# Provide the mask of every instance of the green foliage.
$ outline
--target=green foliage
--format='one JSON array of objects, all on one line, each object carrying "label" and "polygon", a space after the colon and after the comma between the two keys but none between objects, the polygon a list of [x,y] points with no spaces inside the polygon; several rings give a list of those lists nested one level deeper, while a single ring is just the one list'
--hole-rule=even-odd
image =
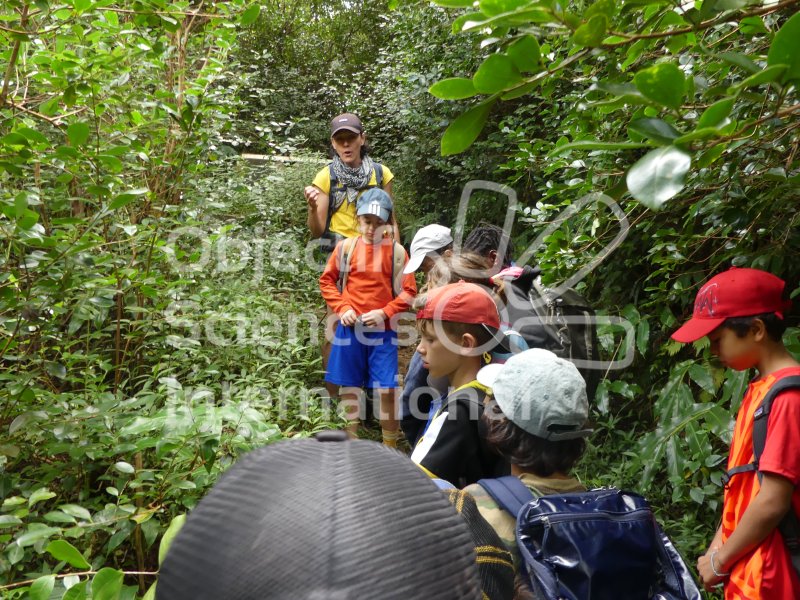
[{"label": "green foliage", "polygon": [[[161,229],[152,231],[154,252],[146,301],[118,323],[112,302],[90,328],[86,322],[69,334],[69,318],[40,319],[37,326],[57,348],[80,348],[59,353],[60,370],[28,369],[29,377],[6,377],[5,386],[13,392],[26,383],[8,412],[10,438],[3,450],[0,490],[4,499],[0,520],[5,545],[0,564],[8,581],[18,569],[43,574],[100,569],[89,581],[58,577],[54,593],[82,599],[88,591],[101,597],[131,597],[136,588],[122,584],[125,570],[155,571],[185,516],[216,478],[240,453],[288,435],[305,435],[340,423],[332,407],[307,388],[319,377],[320,302],[317,295],[315,266],[307,264],[301,242],[305,234],[303,214],[291,208],[297,192],[319,167],[320,162],[273,169],[226,163],[194,181],[183,204],[160,216]],[[123,244],[92,246],[96,264],[131,258],[136,235]],[[125,361],[124,372],[118,383],[111,366],[118,335],[140,351]],[[97,277],[80,271],[69,275],[76,286]],[[76,301],[69,288],[61,297],[67,307]],[[37,588],[46,589],[51,580],[39,578]],[[54,389],[49,382],[58,377],[63,385]]]},{"label": "green foliage", "polygon": [[[654,0],[562,4],[516,0],[438,0],[439,9],[426,2],[235,1],[198,7],[156,0],[134,12],[115,3],[10,3],[1,10],[5,78],[0,95],[0,393],[6,402],[0,408],[0,586],[8,598],[155,597],[154,577],[127,575],[130,571],[155,572],[182,520],[228,465],[246,450],[288,436],[305,435],[341,422],[312,388],[320,380],[318,271],[304,260],[305,214],[299,192],[324,162],[331,115],[350,109],[363,116],[373,153],[393,169],[399,221],[407,236],[430,221],[454,225],[457,201],[467,181],[488,179],[511,186],[519,197],[512,237],[517,258],[525,253],[542,266],[546,283],[557,285],[589,265],[593,270],[576,284],[604,316],[625,318],[630,328],[603,324],[598,331],[603,359],[633,359],[625,370],[606,372],[595,399],[593,439],[578,474],[589,484],[622,486],[645,492],[687,559],[705,550],[717,520],[729,428],[749,375],[719,370],[701,342],[685,348],[667,336],[687,314],[700,281],[729,264],[764,268],[796,283],[800,245],[797,97],[798,17],[793,3],[764,6],[730,0],[705,2],[688,10]],[[225,157],[244,149],[289,155],[300,144],[316,152],[305,162],[255,168]],[[507,198],[479,190],[471,198],[465,229],[482,220],[503,223]],[[800,332],[795,327],[785,337],[792,352],[800,353]],[[617,204],[597,201],[599,190]]]},{"label": "green foliage", "polygon": [[231,118],[240,105],[227,71],[240,25],[255,22],[260,11],[243,0],[200,7],[156,1],[134,11],[107,3],[75,3],[64,6],[20,2],[3,5],[1,36],[6,67],[0,94],[0,379],[0,428],[0,579],[3,597],[129,599],[152,591],[152,575],[128,576],[126,572],[154,573],[158,566],[159,541],[240,453],[288,435],[304,435],[337,422],[339,417],[306,388],[319,377],[317,271],[302,258],[303,215],[292,207],[297,192],[319,165],[295,164],[280,174],[269,168],[253,169],[222,157],[233,133]]},{"label": "green foliage", "polygon": [[[745,3],[704,2],[701,9],[682,10],[658,1],[630,3],[618,10],[616,2],[594,2],[580,15],[580,6],[566,8],[547,2],[479,3],[480,12],[454,19],[454,32],[475,32],[482,39],[481,46],[497,47],[474,72],[475,91],[489,95],[504,91],[508,100],[528,94],[547,99],[553,87],[567,88],[583,105],[562,115],[561,127],[577,135],[566,148],[574,151],[601,148],[613,152],[629,169],[627,191],[646,206],[657,209],[690,186],[689,194],[719,169],[732,168],[738,156],[779,144],[791,144],[792,116],[799,109],[790,100],[798,81],[798,15],[782,21],[795,10],[790,5],[753,9]],[[625,151],[624,130],[608,131],[585,146],[580,125],[582,109],[596,110],[627,127],[628,137],[636,143],[641,135],[657,143],[677,146],[671,150],[656,150],[637,162],[635,154]],[[442,156],[466,151],[488,120],[452,120],[444,138],[460,140],[458,144],[442,144]],[[527,54],[533,59],[525,76],[520,73],[518,45],[521,39],[535,40]],[[657,129],[641,130],[642,119],[662,123]],[[537,69],[540,55],[545,55],[549,64],[543,72]],[[768,84],[763,97],[746,91]],[[729,35],[730,23],[740,27],[741,35]],[[762,106],[767,106],[774,118],[764,117]],[[659,59],[664,55],[679,55],[680,60]],[[702,172],[715,161],[713,173]],[[575,51],[574,46],[596,49]],[[645,108],[630,110],[634,104]]]},{"label": "green foliage", "polygon": [[[329,149],[330,119],[337,114],[349,110],[367,88],[372,87],[381,75],[382,67],[376,60],[379,50],[387,44],[387,1],[304,0],[289,2],[282,0],[263,0],[260,12],[238,41],[236,51],[238,69],[227,77],[230,87],[241,89],[242,107],[232,125],[233,133],[225,139],[227,144],[240,150],[286,154],[299,142],[318,153]],[[362,112],[368,135],[372,134],[370,113]],[[354,27],[354,22],[366,25]]]}]

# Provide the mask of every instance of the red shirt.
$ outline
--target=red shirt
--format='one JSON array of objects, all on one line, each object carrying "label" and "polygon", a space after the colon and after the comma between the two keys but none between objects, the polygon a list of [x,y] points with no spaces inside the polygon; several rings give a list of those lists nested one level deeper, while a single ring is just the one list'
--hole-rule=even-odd
[{"label": "red shirt", "polygon": [[[800,598],[800,579],[794,569],[780,532],[776,528],[752,551],[741,558],[731,569],[731,575],[725,586],[725,600],[795,600]],[[791,506],[796,514],[800,514],[800,490],[796,487],[800,481],[800,390],[789,390],[778,395],[773,402],[769,417],[765,447],[760,462],[760,470],[787,478],[795,485]],[[751,463],[754,457],[752,439],[753,415],[774,382],[783,377],[800,374],[800,366],[781,370],[750,382],[738,413],[729,455],[728,468]],[[746,472],[732,477],[724,495],[722,526],[722,542],[729,538],[747,508],[760,489],[756,472]]]},{"label": "red shirt", "polygon": [[[375,309],[383,309],[388,319],[396,314],[408,309],[412,300],[416,294],[416,281],[413,273],[402,275],[402,293],[394,297],[392,278],[394,241],[390,238],[385,238],[378,244],[367,244],[359,235],[350,253],[350,268],[345,289],[340,293],[337,288],[340,271],[339,261],[341,252],[340,247],[346,240],[339,243],[331,254],[319,282],[323,297],[328,305],[336,314],[341,315],[351,308],[359,315]],[[403,265],[409,260],[406,254]]]}]

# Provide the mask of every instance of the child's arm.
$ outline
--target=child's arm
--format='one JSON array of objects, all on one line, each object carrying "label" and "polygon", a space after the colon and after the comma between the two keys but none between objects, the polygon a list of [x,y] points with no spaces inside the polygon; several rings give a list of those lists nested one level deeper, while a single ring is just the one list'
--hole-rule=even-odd
[{"label": "child's arm", "polygon": [[[698,573],[702,573],[706,570],[710,571],[709,561],[711,553],[719,550],[719,548],[722,544],[722,526],[720,525],[717,529],[715,535],[710,544],[705,554],[700,557],[697,562],[697,567]],[[706,589],[710,591],[714,585],[725,579],[720,577],[720,580],[706,585]],[[715,557],[715,566],[718,566],[716,562],[716,554]],[[705,580],[701,577],[701,578],[705,584]]]},{"label": "child's arm", "polygon": [[319,280],[319,286],[323,297],[328,305],[340,318],[343,325],[350,326],[355,323],[356,315],[355,311],[345,301],[337,286],[340,272],[339,259],[340,252],[338,247],[345,242],[341,241],[333,251]]},{"label": "child's arm", "polygon": [[[387,318],[391,319],[395,315],[408,309],[417,293],[415,274],[413,273],[402,275],[402,292],[382,309]],[[406,257],[406,263],[409,257]]]},{"label": "child's arm", "polygon": [[[785,514],[792,508],[791,501],[794,485],[790,480],[782,476],[764,472],[760,491],[745,511],[738,525],[726,542],[719,545],[713,557],[713,567],[719,573],[728,574],[735,563],[759,544],[775,529]],[[712,554],[715,550],[714,543],[721,539],[718,532],[708,553],[698,560],[698,571],[707,590],[725,579],[714,574],[711,563]]]}]

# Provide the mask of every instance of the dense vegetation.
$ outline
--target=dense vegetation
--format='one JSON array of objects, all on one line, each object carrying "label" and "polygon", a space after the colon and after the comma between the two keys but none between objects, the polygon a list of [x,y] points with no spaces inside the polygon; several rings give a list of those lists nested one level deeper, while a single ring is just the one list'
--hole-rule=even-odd
[{"label": "dense vegetation", "polygon": [[[0,362],[0,589],[5,597],[83,599],[152,597],[158,562],[182,517],[240,452],[282,437],[307,434],[339,422],[334,410],[319,395],[317,269],[307,255],[301,189],[323,162],[330,115],[346,109],[362,114],[375,154],[395,171],[399,217],[406,236],[431,220],[456,225],[458,200],[469,180],[490,180],[516,191],[514,240],[518,257],[530,248],[551,284],[567,280],[625,231],[614,251],[575,284],[602,313],[630,324],[601,326],[604,357],[629,364],[607,373],[595,400],[595,435],[579,474],[589,484],[619,485],[647,492],[676,543],[691,558],[703,549],[715,525],[729,424],[749,374],[725,372],[712,363],[702,342],[682,349],[667,336],[686,313],[700,281],[729,263],[764,268],[783,276],[798,293],[798,256],[800,24],[796,0],[763,5],[745,0],[588,2],[504,0],[418,2],[279,0],[198,3],[143,0],[132,3],[12,0],[0,10],[0,76]],[[503,223],[506,195],[478,190],[471,199],[464,228],[483,218]],[[303,161],[251,167],[235,158],[242,151],[301,156]],[[800,354],[800,333],[792,328],[785,339]],[[608,203],[581,203],[582,197],[601,191]],[[570,206],[582,207],[567,220],[558,219]]]}]

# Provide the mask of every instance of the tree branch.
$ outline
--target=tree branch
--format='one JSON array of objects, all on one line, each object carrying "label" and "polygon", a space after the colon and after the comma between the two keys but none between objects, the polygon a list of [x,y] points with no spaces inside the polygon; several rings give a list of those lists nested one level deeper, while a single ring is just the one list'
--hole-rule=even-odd
[{"label": "tree branch", "polygon": [[624,41],[606,44],[602,44],[604,48],[612,48],[624,45],[643,39],[655,39],[696,32],[711,28],[716,25],[728,22],[739,21],[740,19],[752,16],[759,16],[769,14],[780,11],[784,8],[797,4],[799,0],[785,0],[777,4],[752,10],[747,12],[723,15],[719,17],[705,21],[693,26],[665,31],[631,35],[621,32],[610,32],[611,35],[626,38]]},{"label": "tree branch", "polygon": [[[9,83],[15,67],[18,56],[21,43],[20,39],[16,39],[12,51],[3,80],[2,90],[0,90],[0,105],[5,103],[8,93]],[[21,15],[20,25],[24,29],[27,23],[28,7],[26,3],[23,8]],[[22,33],[27,34],[23,31]]]},{"label": "tree branch", "polygon": [[196,17],[221,18],[225,18],[235,15],[224,14],[222,13],[216,14],[196,12],[176,11],[138,11],[126,9],[107,7],[99,7],[95,10],[113,12],[126,14],[147,15],[182,16]]},{"label": "tree branch", "polygon": [[799,111],[800,111],[800,104],[795,104],[784,109],[768,115],[745,125],[737,131],[727,136],[725,136],[714,141],[709,147],[715,146],[719,144],[734,140],[741,137],[748,131],[759,126],[768,121],[777,118],[783,118]]},{"label": "tree branch", "polygon": [[22,105],[16,103],[9,98],[1,98],[0,106],[4,105],[21,111],[43,120],[58,128],[60,125],[59,121],[61,117],[51,118],[39,112],[29,109]]},{"label": "tree branch", "polygon": [[[8,590],[29,585],[35,582],[36,578],[24,581],[0,586],[0,591]],[[88,576],[97,574],[99,572],[90,570],[91,571],[86,571],[74,573],[66,573],[53,575],[56,579],[60,579],[73,576]],[[140,576],[157,576],[159,572],[141,571],[122,571],[123,575]]]}]

